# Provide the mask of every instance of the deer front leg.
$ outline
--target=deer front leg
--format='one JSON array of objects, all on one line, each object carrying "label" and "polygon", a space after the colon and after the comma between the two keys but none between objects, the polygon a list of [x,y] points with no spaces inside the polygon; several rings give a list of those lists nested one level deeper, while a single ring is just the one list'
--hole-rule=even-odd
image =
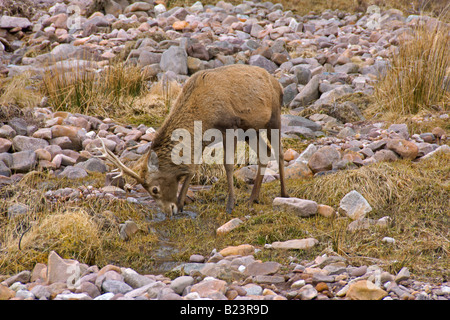
[{"label": "deer front leg", "polygon": [[186,176],[179,194],[177,201],[178,212],[183,212],[183,208],[186,196],[193,174],[191,173],[190,173],[186,175]]},{"label": "deer front leg", "polygon": [[233,181],[233,177],[234,165],[232,164],[224,164],[225,169],[227,177],[228,191],[228,198],[226,206],[226,211],[229,215],[233,211],[235,204],[235,197]]},{"label": "deer front leg", "polygon": [[226,213],[230,214],[233,210],[235,205],[234,180],[233,182],[234,164],[234,157],[236,150],[236,145],[234,142],[234,137],[230,140],[228,142],[232,142],[232,146],[227,144],[227,139],[225,132],[223,135],[224,158],[224,162],[223,162],[226,173],[227,178],[228,192],[228,197],[226,207]]}]

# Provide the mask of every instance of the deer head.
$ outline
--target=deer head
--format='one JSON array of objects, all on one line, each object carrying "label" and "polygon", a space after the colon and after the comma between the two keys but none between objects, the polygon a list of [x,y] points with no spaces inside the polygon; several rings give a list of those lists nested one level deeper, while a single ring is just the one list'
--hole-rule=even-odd
[{"label": "deer head", "polygon": [[111,151],[107,149],[102,139],[100,139],[102,147],[95,149],[101,152],[100,157],[108,161],[117,168],[113,171],[119,171],[115,178],[122,176],[126,174],[133,178],[144,187],[156,202],[163,212],[170,216],[178,212],[177,195],[179,178],[175,173],[167,172],[161,172],[159,169],[157,154],[153,151],[149,151],[146,156],[146,161],[142,162],[141,174],[139,174],[122,163],[118,157]]}]

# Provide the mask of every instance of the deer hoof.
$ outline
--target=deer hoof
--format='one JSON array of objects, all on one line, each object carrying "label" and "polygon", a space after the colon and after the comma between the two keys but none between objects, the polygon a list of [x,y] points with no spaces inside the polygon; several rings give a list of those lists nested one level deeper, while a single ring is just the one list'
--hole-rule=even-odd
[{"label": "deer hoof", "polygon": [[226,212],[227,214],[231,214],[234,208],[234,204],[227,204],[226,208]]}]

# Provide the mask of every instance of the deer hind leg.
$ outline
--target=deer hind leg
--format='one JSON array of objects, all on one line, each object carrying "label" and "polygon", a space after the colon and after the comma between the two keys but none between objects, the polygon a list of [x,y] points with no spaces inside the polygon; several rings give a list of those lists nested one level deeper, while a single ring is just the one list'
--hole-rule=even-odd
[{"label": "deer hind leg", "polygon": [[284,159],[283,154],[280,149],[281,158],[280,156],[279,161],[279,167],[280,185],[280,193],[281,197],[288,198],[289,198],[289,196],[287,192],[286,193],[285,182],[284,163]]},{"label": "deer hind leg", "polygon": [[283,149],[281,141],[281,132],[279,132],[278,137],[278,142],[279,146],[278,155],[279,175],[280,179],[280,189],[281,197],[289,198],[289,196],[286,191],[285,184],[285,180],[284,161],[284,156]]},{"label": "deer hind leg", "polygon": [[[261,162],[260,155],[260,151],[263,146],[264,148],[265,146],[268,157],[270,157],[271,151],[271,147],[260,137],[258,137],[257,153],[258,157],[258,166],[256,175],[253,188],[252,191],[249,201],[249,205],[258,201],[259,196],[263,178],[264,178],[265,169],[267,165],[266,161]],[[268,129],[267,134],[268,141],[270,141],[270,129],[269,131]]]},{"label": "deer hind leg", "polygon": [[234,145],[233,155],[234,156],[227,161],[226,144],[226,134],[223,134],[223,138],[224,162],[224,167],[226,172],[228,189],[228,197],[226,207],[226,213],[230,214],[233,210],[235,205],[235,201],[234,184],[233,180],[234,166],[234,161],[235,147]]}]

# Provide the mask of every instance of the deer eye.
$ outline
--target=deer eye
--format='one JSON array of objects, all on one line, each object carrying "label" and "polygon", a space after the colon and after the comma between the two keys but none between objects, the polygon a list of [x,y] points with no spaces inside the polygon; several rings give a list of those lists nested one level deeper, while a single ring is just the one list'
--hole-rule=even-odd
[{"label": "deer eye", "polygon": [[151,193],[156,195],[157,194],[158,194],[160,190],[159,187],[154,186],[154,187],[151,188]]}]

